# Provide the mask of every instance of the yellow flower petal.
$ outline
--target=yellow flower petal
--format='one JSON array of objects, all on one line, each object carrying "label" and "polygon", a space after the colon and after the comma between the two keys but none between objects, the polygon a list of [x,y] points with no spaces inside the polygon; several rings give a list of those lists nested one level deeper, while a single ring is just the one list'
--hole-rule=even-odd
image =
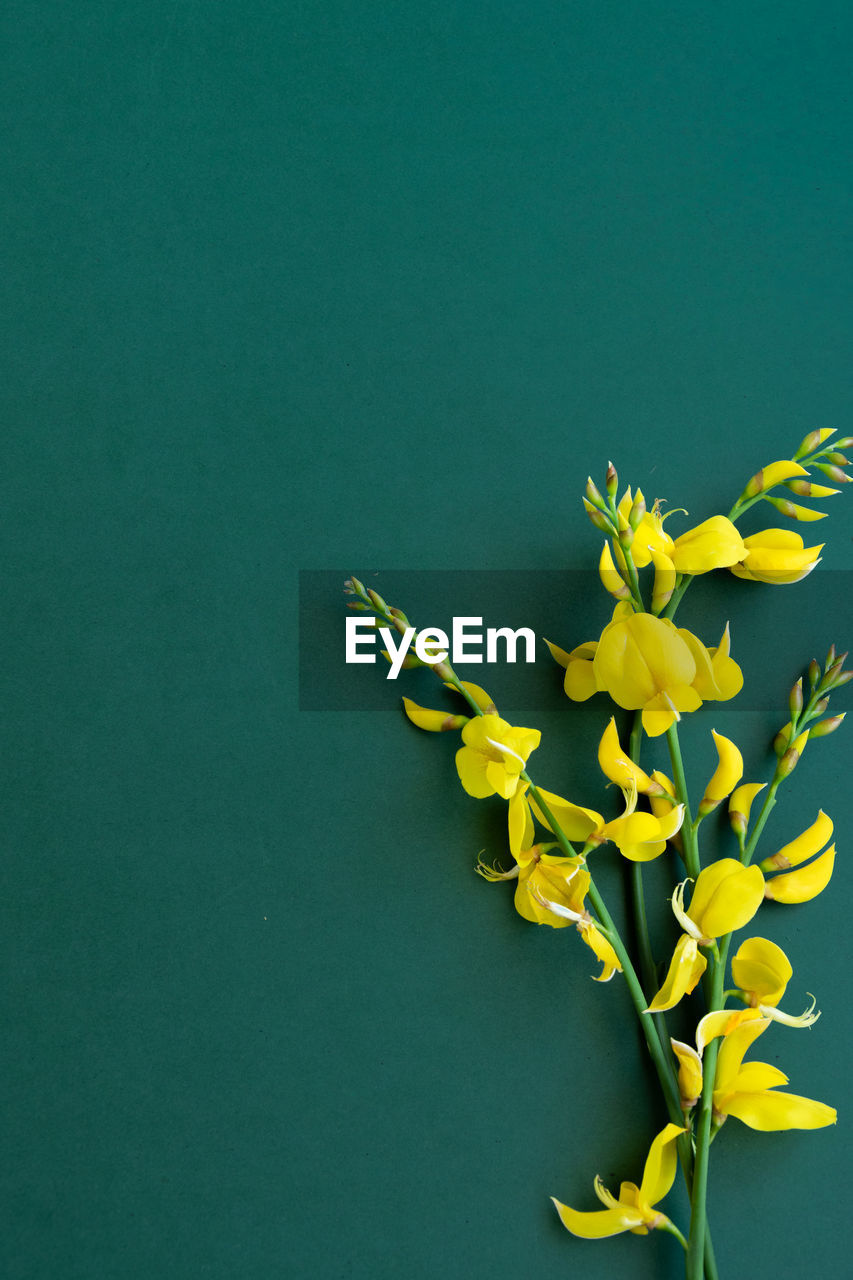
[{"label": "yellow flower petal", "polygon": [[475,798],[485,798],[495,793],[494,789],[486,777],[486,768],[489,762],[487,757],[483,756],[480,752],[464,745],[457,752],[455,757],[457,772],[464,789],[469,795]]},{"label": "yellow flower petal", "polygon": [[697,879],[688,915],[705,938],[716,938],[743,927],[756,913],[764,896],[764,878],[758,866],[745,867],[735,859],[725,858],[709,865],[702,871]]},{"label": "yellow flower petal", "polygon": [[639,1200],[651,1206],[664,1198],[671,1189],[675,1178],[677,1163],[676,1138],[687,1130],[670,1122],[653,1140],[647,1157],[639,1190]]},{"label": "yellow flower petal", "polygon": [[[602,825],[604,819],[597,812],[577,805],[543,788],[537,788],[538,793],[547,805],[555,820],[559,824],[567,838],[571,841],[585,842],[590,835]],[[531,807],[536,817],[549,831],[554,831],[539,806],[535,796],[530,796]]]},{"label": "yellow flower petal", "polygon": [[679,1065],[678,1076],[679,1091],[683,1111],[692,1108],[701,1096],[703,1081],[702,1062],[699,1053],[691,1046],[672,1038],[670,1044]]},{"label": "yellow flower petal", "polygon": [[802,537],[792,530],[770,528],[744,539],[746,555],[741,563],[732,567],[731,572],[741,578],[773,584],[786,584],[800,581],[811,572],[819,561],[823,544],[805,549]]},{"label": "yellow flower petal", "polygon": [[444,711],[421,707],[408,698],[403,696],[404,711],[411,722],[423,730],[434,732],[439,732],[462,728],[468,721],[467,717],[449,714]]},{"label": "yellow flower petal", "polygon": [[517,859],[521,851],[529,849],[534,841],[535,829],[528,802],[525,794],[526,788],[519,787],[509,802],[508,812],[509,843],[512,854]]},{"label": "yellow flower petal", "polygon": [[771,1064],[755,1061],[742,1065],[737,1075],[730,1085],[731,1092],[762,1092],[770,1088],[789,1083],[789,1078],[778,1068]]},{"label": "yellow flower petal", "polygon": [[[468,681],[460,681],[461,685],[473,699],[482,712],[487,715],[497,715],[497,709],[491,696],[480,686]],[[446,687],[457,692],[456,686],[449,682],[444,682]]]},{"label": "yellow flower petal", "polygon": [[707,814],[729,795],[743,774],[743,758],[737,746],[729,739],[712,729],[712,733],[718,757],[718,765],[708,784],[699,808],[700,815]]},{"label": "yellow flower petal", "polygon": [[626,1207],[587,1212],[577,1211],[551,1197],[563,1224],[573,1235],[587,1239],[601,1239],[622,1233],[642,1224],[643,1218],[639,1210]]},{"label": "yellow flower petal", "polygon": [[652,549],[651,556],[655,569],[652,600],[652,614],[659,615],[670,601],[676,582],[676,570],[669,556],[659,551]]},{"label": "yellow flower petal", "polygon": [[707,967],[707,959],[699,950],[697,941],[684,933],[677,942],[667,974],[661,987],[650,1003],[648,1012],[662,1012],[672,1008],[686,995],[693,991]]},{"label": "yellow flower petal", "polygon": [[817,859],[792,871],[780,873],[767,881],[764,891],[766,897],[777,902],[790,904],[810,901],[826,888],[832,875],[835,857],[835,848],[833,844]]},{"label": "yellow flower petal", "polygon": [[568,697],[575,701],[585,701],[599,691],[599,687],[591,658],[571,657],[567,666],[564,681],[564,690]]},{"label": "yellow flower petal", "polygon": [[617,569],[614,563],[609,543],[605,541],[599,562],[599,576],[606,591],[617,599],[627,599],[631,593],[629,588],[622,576]]},{"label": "yellow flower petal", "polygon": [[730,566],[744,558],[746,552],[742,538],[735,525],[726,517],[719,515],[711,518],[676,538],[671,558],[677,572],[695,575]]},{"label": "yellow flower petal", "polygon": [[762,1131],[771,1131],[791,1129],[815,1129],[837,1123],[837,1113],[834,1108],[815,1100],[783,1092],[758,1093],[737,1093],[725,1099],[721,1108],[724,1114],[731,1115],[750,1127]]},{"label": "yellow flower petal", "polygon": [[601,932],[592,921],[581,921],[578,926],[579,930],[584,941],[602,963],[602,972],[598,975],[593,975],[595,981],[606,982],[610,980],[615,972],[622,972],[622,966],[610,942]]},{"label": "yellow flower petal", "polygon": [[761,937],[746,938],[731,961],[732,979],[750,1004],[776,1006],[782,997],[793,972],[791,964],[783,950],[776,943]]},{"label": "yellow flower petal", "polygon": [[715,1079],[716,1091],[722,1094],[733,1091],[735,1081],[741,1069],[743,1058],[748,1049],[766,1030],[770,1024],[770,1019],[754,1015],[754,1010],[743,1010],[739,1015],[735,1015],[731,1026],[722,1033],[724,1037],[718,1056]]},{"label": "yellow flower petal", "polygon": [[760,864],[764,870],[770,871],[778,869],[784,869],[798,865],[815,854],[826,845],[833,832],[833,822],[821,809],[814,823],[791,842],[780,849],[777,853]]},{"label": "yellow flower petal", "polygon": [[667,841],[679,830],[683,820],[684,807],[680,805],[673,809],[661,820],[651,813],[641,812],[631,812],[609,822],[599,831],[598,837],[611,841],[616,844],[623,856],[634,862],[645,862],[657,857],[664,850]]},{"label": "yellow flower petal", "polygon": [[571,658],[570,653],[548,640],[543,638],[545,643],[554,659],[561,667],[566,668],[569,664]]},{"label": "yellow flower petal", "polygon": [[785,480],[798,476],[808,475],[808,470],[792,460],[779,460],[766,465],[756,475],[755,480],[760,480],[755,492],[765,492]]},{"label": "yellow flower petal", "polygon": [[625,790],[630,790],[632,783],[638,792],[644,793],[658,789],[648,775],[635,763],[630,758],[621,746],[616,725],[615,718],[611,717],[599,743],[598,760],[600,767],[605,776]]},{"label": "yellow flower petal", "polygon": [[727,1036],[738,1027],[747,1022],[761,1021],[766,1026],[769,1022],[758,1009],[746,1008],[738,1010],[719,1010],[705,1015],[700,1021],[697,1027],[696,1038],[697,1049],[700,1055],[704,1054],[704,1049],[710,1041],[721,1036]]},{"label": "yellow flower petal", "polygon": [[747,829],[753,801],[756,797],[767,785],[766,783],[746,783],[736,788],[730,797],[728,809],[731,824],[734,830],[745,834]]}]

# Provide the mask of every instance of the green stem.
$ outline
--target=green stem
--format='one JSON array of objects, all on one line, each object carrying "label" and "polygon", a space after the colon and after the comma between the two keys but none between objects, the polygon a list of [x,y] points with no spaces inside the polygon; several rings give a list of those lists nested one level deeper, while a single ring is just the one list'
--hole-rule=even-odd
[{"label": "green stem", "polygon": [[776,792],[782,780],[775,777],[769,788],[752,832],[741,854],[741,861],[747,866],[751,861],[759,838],[763,830],[767,820],[776,802]]},{"label": "green stem", "polygon": [[684,862],[689,876],[695,880],[699,876],[700,866],[696,832],[691,813],[685,773],[678,735],[677,722],[672,724],[666,733],[673,773],[673,779],[677,798],[685,807],[685,816],[681,832],[684,849]]},{"label": "green stem", "polygon": [[[642,871],[642,864],[638,862],[630,862],[631,897],[641,972],[646,989],[652,994],[657,988],[656,968],[650,942],[646,911]],[[642,711],[635,711],[629,743],[629,757],[635,763],[639,763],[642,738]]]},{"label": "green stem", "polygon": [[[708,1164],[713,1114],[713,1097],[719,1040],[714,1038],[706,1047],[703,1059],[703,1088],[695,1130],[695,1150],[693,1180],[691,1194],[691,1218],[686,1267],[686,1280],[702,1280],[705,1268],[707,1226],[706,1217],[706,1204],[708,1180]],[[711,960],[712,976],[709,1009],[714,1010],[722,1006],[723,981],[729,938],[721,940],[721,956]]]},{"label": "green stem", "polygon": [[[604,930],[620,963],[628,991],[640,1021],[646,1043],[662,1088],[671,1120],[680,1125],[682,1121],[680,1098],[671,1067],[650,1017],[646,1012],[648,1001],[623,941],[592,878],[590,878],[588,896],[599,922]],[[525,770],[520,777],[529,783],[531,793],[566,856],[575,858],[576,852],[530,776]]]},{"label": "green stem", "polygon": [[665,1231],[675,1237],[681,1244],[685,1252],[688,1250],[688,1243],[683,1234],[670,1219],[665,1220],[657,1224],[657,1229]]},{"label": "green stem", "polygon": [[680,583],[675,589],[671,598],[667,606],[662,615],[666,619],[672,620],[679,605],[683,597],[693,580],[693,576],[685,574]]}]

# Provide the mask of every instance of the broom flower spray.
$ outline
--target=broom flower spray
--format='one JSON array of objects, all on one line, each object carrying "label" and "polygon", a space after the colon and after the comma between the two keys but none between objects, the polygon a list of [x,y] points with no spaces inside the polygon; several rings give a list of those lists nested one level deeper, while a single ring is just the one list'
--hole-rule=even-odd
[{"label": "broom flower spray", "polygon": [[[845,713],[828,714],[833,695],[853,678],[833,645],[822,666],[815,659],[787,695],[787,719],[774,737],[775,766],[770,777],[753,781],[737,742],[711,728],[717,763],[710,777],[697,781],[694,813],[678,736],[707,702],[725,702],[738,695],[744,680],[727,623],[712,644],[675,623],[678,606],[695,578],[717,571],[756,584],[791,587],[816,568],[824,543],[807,546],[798,532],[774,525],[742,537],[737,521],[759,503],[794,523],[816,523],[827,514],[799,500],[827,500],[851,479],[845,452],[853,438],[827,444],[834,432],[820,428],[808,434],[792,457],[768,462],[749,478],[729,511],[678,530],[678,510],[665,513],[639,490],[620,490],[616,469],[609,463],[602,489],[589,478],[582,500],[593,526],[606,537],[598,555],[598,572],[613,611],[598,637],[567,648],[545,641],[564,672],[564,691],[571,703],[602,696],[635,716],[627,747],[609,710],[594,750],[603,776],[622,793],[621,812],[609,817],[534,780],[531,762],[542,738],[539,730],[506,720],[484,688],[462,679],[401,612],[353,577],[345,585],[351,606],[416,644],[401,666],[429,666],[465,709],[423,707],[404,697],[406,717],[421,731],[459,735],[455,763],[460,784],[470,797],[506,806],[508,867],[479,861],[476,869],[488,883],[511,882],[516,910],[528,922],[577,933],[591,957],[597,982],[625,982],[660,1086],[669,1123],[652,1139],[640,1185],[624,1181],[617,1197],[595,1179],[600,1208],[573,1208],[553,1198],[560,1220],[572,1235],[590,1240],[664,1229],[684,1251],[686,1280],[718,1280],[706,1207],[711,1143],[729,1119],[759,1130],[824,1128],[837,1120],[832,1105],[781,1089],[789,1079],[778,1067],[746,1058],[759,1036],[783,1036],[818,1021],[814,998],[801,1014],[779,1008],[795,976],[784,950],[764,935],[772,926],[774,908],[800,910],[831,884],[836,857],[832,820],[823,810],[802,830],[796,814],[789,840],[780,848],[755,858],[769,815],[804,754],[841,726]],[[670,847],[684,869],[671,888],[671,909],[681,932],[661,981],[646,921],[642,868]],[[596,861],[609,846],[624,861],[634,916],[635,949],[620,935],[595,878]],[[706,854],[702,822],[726,804],[731,850],[719,858]],[[680,1167],[689,1199],[690,1218],[680,1226],[658,1207],[673,1186]],[[694,1044],[670,1035],[665,1016],[676,1006],[695,1008]],[[642,766],[644,741],[665,739],[670,773]]]}]

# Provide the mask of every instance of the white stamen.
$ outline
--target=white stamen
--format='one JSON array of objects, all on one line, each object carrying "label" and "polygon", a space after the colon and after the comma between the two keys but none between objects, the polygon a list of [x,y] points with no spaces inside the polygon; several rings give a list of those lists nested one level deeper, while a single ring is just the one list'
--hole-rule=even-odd
[{"label": "white stamen", "polygon": [[561,917],[577,923],[581,922],[584,918],[582,914],[577,913],[562,905],[545,898],[536,888],[528,884],[528,890],[533,898],[544,908]]},{"label": "white stamen", "polygon": [[501,752],[512,757],[520,763],[523,768],[526,762],[524,758],[503,743],[487,737],[486,741],[491,745]]}]

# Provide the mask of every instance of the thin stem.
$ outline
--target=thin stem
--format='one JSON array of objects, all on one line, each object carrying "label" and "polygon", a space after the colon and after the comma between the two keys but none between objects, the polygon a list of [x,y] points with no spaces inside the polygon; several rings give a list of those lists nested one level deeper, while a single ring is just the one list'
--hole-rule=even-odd
[{"label": "thin stem", "polygon": [[681,581],[675,588],[668,604],[662,615],[666,619],[672,620],[679,605],[683,597],[693,580],[693,575],[684,574]]},{"label": "thin stem", "polygon": [[741,860],[747,866],[751,861],[759,838],[763,830],[767,820],[776,802],[776,792],[782,780],[775,777],[769,788],[752,832],[742,851]]},{"label": "thin stem", "polygon": [[[680,1098],[670,1064],[650,1017],[646,1012],[648,1001],[623,941],[594,882],[590,879],[588,895],[599,922],[606,933],[620,964],[629,994],[640,1021],[646,1043],[662,1088],[670,1117],[674,1123],[682,1124]],[[531,793],[566,856],[576,856],[576,852],[530,776],[524,770],[520,777],[529,783]]]},{"label": "thin stem", "polygon": [[[703,1060],[703,1087],[695,1133],[695,1147],[694,1168],[691,1196],[691,1219],[686,1268],[686,1280],[702,1280],[705,1269],[706,1203],[708,1180],[708,1162],[713,1114],[713,1097],[719,1041],[714,1038],[706,1048]],[[714,1010],[722,1005],[723,980],[728,942],[727,936],[723,941],[720,958],[711,960],[712,977],[709,1009]]]},{"label": "thin stem", "polygon": [[673,773],[673,780],[678,800],[685,806],[685,819],[682,826],[682,838],[684,849],[684,860],[688,875],[694,879],[698,877],[700,868],[697,837],[691,813],[688,792],[676,721],[672,724],[666,733]]},{"label": "thin stem", "polygon": [[656,1229],[663,1230],[675,1237],[681,1244],[686,1253],[688,1248],[688,1243],[683,1234],[670,1219],[666,1219],[658,1223]]}]

